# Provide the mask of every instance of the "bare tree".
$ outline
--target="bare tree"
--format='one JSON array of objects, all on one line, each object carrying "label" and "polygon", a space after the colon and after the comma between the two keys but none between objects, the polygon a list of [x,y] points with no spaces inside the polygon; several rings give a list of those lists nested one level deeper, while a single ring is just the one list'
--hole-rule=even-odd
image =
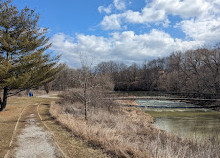
[{"label": "bare tree", "polygon": [[89,97],[88,96],[88,89],[91,88],[92,88],[92,79],[96,77],[92,74],[92,72],[91,71],[93,63],[93,59],[92,58],[88,56],[86,52],[82,52],[84,53],[80,53],[81,69],[79,71],[79,81],[83,90],[82,98],[84,106],[84,112],[85,120],[88,120],[87,114],[88,108],[88,104],[90,101]]},{"label": "bare tree", "polygon": [[78,70],[71,68],[65,65],[65,66],[56,79],[50,83],[49,84],[49,90],[54,90],[63,91],[68,89],[75,88],[79,87],[79,83],[78,79],[79,74]]}]

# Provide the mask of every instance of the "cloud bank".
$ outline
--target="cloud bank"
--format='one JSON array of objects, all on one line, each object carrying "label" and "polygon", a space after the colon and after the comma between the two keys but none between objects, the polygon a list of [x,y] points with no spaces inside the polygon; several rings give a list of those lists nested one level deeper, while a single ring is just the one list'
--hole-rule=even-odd
[{"label": "cloud bank", "polygon": [[137,35],[132,31],[126,31],[119,33],[112,33],[110,37],[107,37],[91,35],[77,34],[75,38],[71,37],[62,33],[57,34],[51,39],[53,44],[52,49],[56,52],[60,52],[62,55],[62,61],[72,66],[79,66],[80,60],[80,54],[85,53],[93,58],[95,64],[96,64],[102,61],[106,61],[111,60],[120,62],[124,62],[130,64],[133,62],[137,62],[141,63],[145,60],[152,59],[156,57],[165,57],[169,53],[180,50],[182,51],[193,48],[201,46],[201,42],[195,41],[184,41],[180,39],[174,39],[168,34],[164,32],[153,29],[150,33],[146,34]]},{"label": "cloud bank", "polygon": [[[126,63],[137,62],[142,62],[146,60],[158,57],[163,57],[168,55],[174,51],[183,51],[189,49],[193,49],[207,45],[218,43],[220,42],[220,0],[194,0],[192,3],[192,0],[159,0],[145,1],[145,4],[140,11],[129,9],[128,4],[135,3],[127,0],[113,0],[112,3],[107,6],[99,6],[98,10],[103,17],[102,21],[100,23],[101,29],[108,32],[110,36],[98,36],[94,35],[76,34],[73,38],[63,33],[59,33],[53,36],[51,40],[53,44],[52,50],[63,55],[62,60],[69,65],[75,66],[79,66],[79,54],[85,52],[89,55],[92,56],[96,63],[107,60],[122,61]],[[177,29],[186,36],[182,38],[172,37],[171,34],[172,31],[168,32],[166,30],[168,27],[170,31]],[[136,27],[143,26],[151,30],[144,33],[138,33],[131,29],[130,26]],[[176,17],[181,20],[174,20],[170,17]],[[158,25],[162,29],[156,29]]]}]

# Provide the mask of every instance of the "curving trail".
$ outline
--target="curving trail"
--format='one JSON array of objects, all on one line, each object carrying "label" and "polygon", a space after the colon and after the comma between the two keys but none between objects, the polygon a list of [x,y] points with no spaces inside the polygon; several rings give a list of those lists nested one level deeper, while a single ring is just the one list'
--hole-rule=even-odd
[{"label": "curving trail", "polygon": [[15,148],[12,150],[7,152],[7,153],[4,158],[50,158],[65,157],[57,144],[53,139],[53,136],[51,132],[46,128],[44,123],[41,118],[40,114],[38,112],[38,108],[40,104],[32,104],[34,105],[29,105],[24,108],[20,114],[20,116],[17,122],[16,127],[18,126],[22,126],[23,128],[19,131],[17,131],[15,127],[14,133],[10,144],[14,144]]},{"label": "curving trail", "polygon": [[55,158],[56,156],[55,152],[55,148],[53,147],[49,141],[50,135],[48,132],[44,131],[42,127],[40,127],[35,115],[36,114],[30,114],[25,121],[25,127],[22,131],[22,132],[18,137],[18,146],[15,150],[15,152],[14,157],[17,158],[35,158],[40,157]]}]

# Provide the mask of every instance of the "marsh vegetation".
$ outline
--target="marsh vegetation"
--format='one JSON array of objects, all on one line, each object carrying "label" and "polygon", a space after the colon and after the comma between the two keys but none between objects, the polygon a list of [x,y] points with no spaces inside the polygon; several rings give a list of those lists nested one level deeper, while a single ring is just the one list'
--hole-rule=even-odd
[{"label": "marsh vegetation", "polygon": [[[174,157],[199,157],[219,157],[219,151],[220,143],[216,136],[205,141],[201,144],[188,139],[184,139],[161,130],[156,129],[152,124],[153,118],[139,109],[132,107],[126,107],[118,105],[115,102],[107,100],[100,101],[101,95],[98,99],[100,104],[94,104],[98,106],[92,106],[97,100],[94,99],[88,106],[88,120],[84,120],[84,109],[83,102],[80,101],[77,96],[76,91],[68,92],[62,95],[62,101],[52,104],[50,108],[50,113],[57,121],[70,130],[75,135],[85,140],[94,146],[102,149],[112,157],[163,157],[167,158]],[[106,105],[111,105],[111,108],[110,108]]]}]

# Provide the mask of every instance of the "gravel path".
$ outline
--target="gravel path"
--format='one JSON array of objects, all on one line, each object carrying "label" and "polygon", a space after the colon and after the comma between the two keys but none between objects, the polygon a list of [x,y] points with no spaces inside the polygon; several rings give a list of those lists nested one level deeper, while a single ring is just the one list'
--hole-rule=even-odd
[{"label": "gravel path", "polygon": [[38,122],[37,121],[35,114],[30,114],[27,118],[25,122],[25,127],[22,131],[22,132],[18,137],[18,146],[15,150],[15,155],[13,155],[17,158],[55,158],[56,156],[55,152],[55,148],[49,143],[50,135],[48,132],[44,131],[42,127],[40,127]]},{"label": "gravel path", "polygon": [[58,99],[60,98],[55,96],[51,96],[48,94],[44,94],[46,95],[35,96],[38,98],[49,98],[54,99]]}]

